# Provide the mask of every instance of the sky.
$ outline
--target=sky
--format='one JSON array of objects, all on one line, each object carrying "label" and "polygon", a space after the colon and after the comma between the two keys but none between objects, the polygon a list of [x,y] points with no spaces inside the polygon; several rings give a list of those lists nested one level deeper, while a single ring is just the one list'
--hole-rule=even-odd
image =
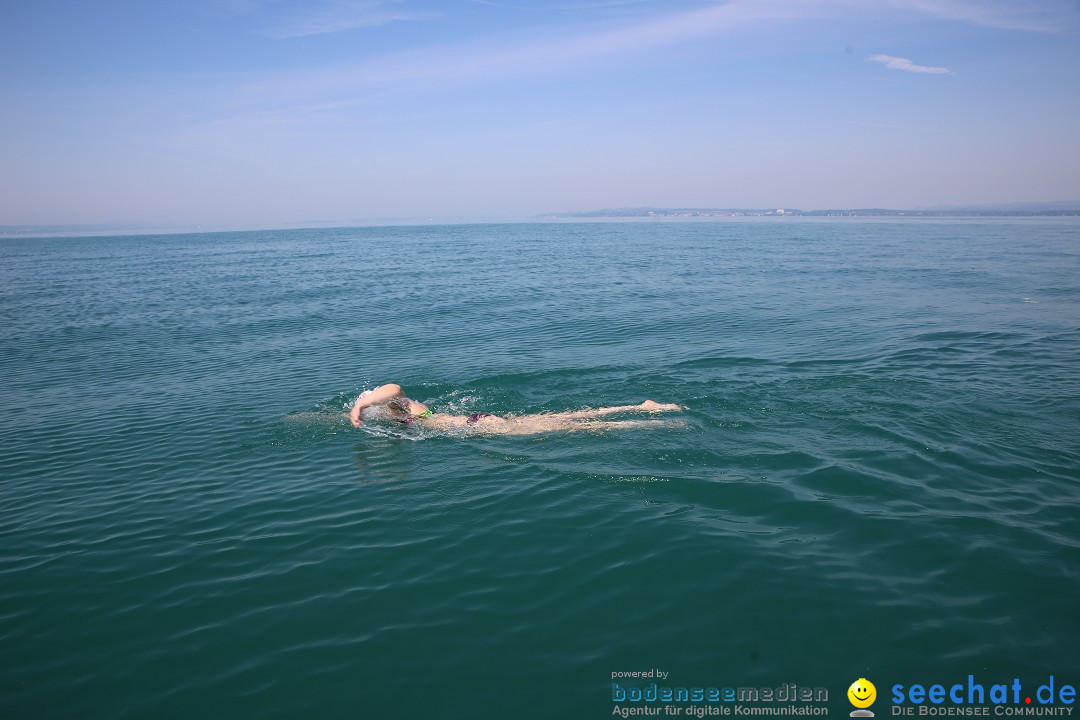
[{"label": "sky", "polygon": [[1080,0],[323,0],[11,0],[0,4],[0,225],[67,224],[246,227],[415,220],[522,219],[542,214],[627,207],[794,208],[919,208],[993,203],[1080,202]]}]

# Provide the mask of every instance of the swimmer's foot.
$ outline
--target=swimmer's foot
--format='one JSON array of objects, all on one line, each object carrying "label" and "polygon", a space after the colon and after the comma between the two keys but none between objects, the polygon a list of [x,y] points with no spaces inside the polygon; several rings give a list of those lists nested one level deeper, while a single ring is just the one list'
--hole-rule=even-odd
[{"label": "swimmer's foot", "polygon": [[643,411],[652,412],[677,411],[682,409],[682,407],[674,403],[663,404],[650,400],[646,400],[637,407],[641,408]]}]

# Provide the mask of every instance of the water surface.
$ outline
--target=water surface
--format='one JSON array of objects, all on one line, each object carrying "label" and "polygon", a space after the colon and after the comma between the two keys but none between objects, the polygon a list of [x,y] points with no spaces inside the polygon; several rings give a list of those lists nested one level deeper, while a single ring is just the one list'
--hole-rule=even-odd
[{"label": "water surface", "polygon": [[[834,221],[784,220],[766,222],[604,223],[375,228],[185,235],[0,240],[0,363],[5,411],[0,420],[0,714],[6,717],[609,717],[611,672],[660,667],[681,685],[825,685],[833,716],[850,710],[842,693],[857,676],[874,679],[882,696],[891,683],[1062,678],[1078,680],[1080,562],[1080,224],[1075,219]],[[687,405],[672,428],[509,437],[452,437],[379,423],[354,431],[343,414],[359,391],[390,380],[441,412],[548,412],[653,399]]]}]

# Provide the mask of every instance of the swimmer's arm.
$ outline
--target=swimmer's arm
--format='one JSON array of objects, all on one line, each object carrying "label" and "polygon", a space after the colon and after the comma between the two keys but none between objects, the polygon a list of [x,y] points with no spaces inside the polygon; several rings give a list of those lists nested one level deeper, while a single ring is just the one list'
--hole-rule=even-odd
[{"label": "swimmer's arm", "polygon": [[354,427],[360,427],[362,424],[362,416],[364,408],[374,405],[383,404],[392,399],[398,397],[404,397],[404,393],[401,387],[396,384],[391,383],[380,386],[369,393],[358,398],[354,404],[350,412],[350,421]]}]

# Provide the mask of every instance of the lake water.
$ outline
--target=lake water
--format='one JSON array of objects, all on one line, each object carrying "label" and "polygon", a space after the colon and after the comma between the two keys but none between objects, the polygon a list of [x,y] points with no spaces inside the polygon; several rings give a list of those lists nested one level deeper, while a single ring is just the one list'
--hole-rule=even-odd
[{"label": "lake water", "polygon": [[[843,220],[510,224],[109,237],[0,239],[0,370],[4,411],[0,423],[0,717],[608,718],[613,714],[612,673],[662,669],[670,686],[824,686],[831,717],[847,717],[847,685],[863,676],[878,685],[877,715],[887,717],[892,684],[1021,681],[1029,694],[1045,681],[1080,682],[1080,220],[1072,219]],[[438,412],[549,412],[654,399],[687,406],[657,427],[517,436],[451,436],[383,423],[353,429],[343,415],[360,390],[394,381]]]}]

